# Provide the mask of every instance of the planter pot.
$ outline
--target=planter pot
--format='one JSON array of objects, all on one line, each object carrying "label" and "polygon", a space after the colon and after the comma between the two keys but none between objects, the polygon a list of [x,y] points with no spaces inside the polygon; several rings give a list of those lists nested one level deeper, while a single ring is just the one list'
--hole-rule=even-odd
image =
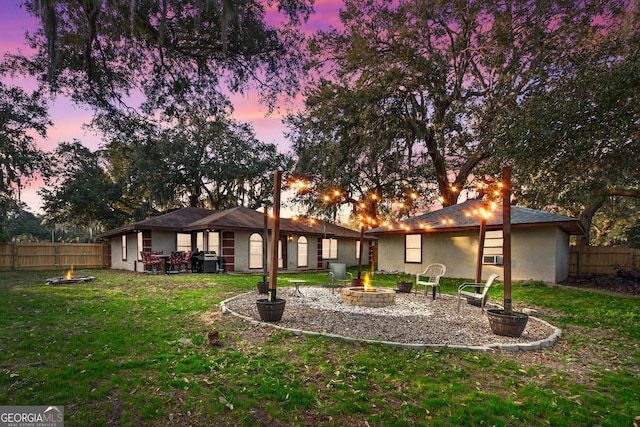
[{"label": "planter pot", "polygon": [[269,283],[268,282],[264,282],[260,281],[262,282],[257,282],[257,287],[259,295],[260,294],[267,294],[268,292]]},{"label": "planter pot", "polygon": [[529,316],[523,313],[513,311],[511,315],[505,315],[503,309],[493,309],[491,310],[487,310],[487,314],[492,332],[498,335],[512,337],[520,337],[526,326],[529,318]]},{"label": "planter pot", "polygon": [[[482,299],[480,298],[467,296],[466,299],[467,299],[467,303],[474,306],[481,307],[481,303]],[[487,293],[484,298],[484,303],[486,308],[486,306],[489,296],[489,294]]]},{"label": "planter pot", "polygon": [[413,282],[405,281],[398,281],[397,283],[397,287],[399,291],[399,292],[406,293],[410,293],[413,285]]},{"label": "planter pot", "polygon": [[257,299],[257,306],[260,317],[262,321],[269,322],[276,322],[281,320],[285,307],[285,299],[276,298],[275,301],[271,302],[266,299]]}]

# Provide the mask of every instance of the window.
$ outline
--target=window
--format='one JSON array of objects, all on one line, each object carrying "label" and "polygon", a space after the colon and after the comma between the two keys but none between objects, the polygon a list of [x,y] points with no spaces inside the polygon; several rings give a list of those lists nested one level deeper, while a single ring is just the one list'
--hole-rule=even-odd
[{"label": "window", "polygon": [[249,246],[249,268],[254,269],[263,268],[263,241],[262,236],[258,233],[254,233],[250,235]]},{"label": "window", "polygon": [[322,259],[337,259],[337,239],[322,239]]},{"label": "window", "polygon": [[421,254],[421,234],[407,234],[405,237],[405,262],[410,263],[422,263]]},{"label": "window", "polygon": [[209,232],[208,235],[208,243],[207,250],[210,251],[214,251],[219,254],[220,252],[220,233],[218,232]]},{"label": "window", "polygon": [[[360,243],[362,243],[358,240],[356,240],[355,243],[355,258],[358,259],[360,258]],[[363,259],[365,256],[365,254],[363,254]]]},{"label": "window", "polygon": [[138,232],[137,235],[137,249],[136,254],[137,252],[138,261],[142,261],[141,256],[141,252],[144,251],[143,240],[143,234],[142,232]]},{"label": "window", "polygon": [[179,233],[177,235],[177,246],[176,244],[177,251],[185,251],[183,252],[191,251],[191,234]]},{"label": "window", "polygon": [[122,260],[125,261],[127,260],[127,237],[126,235],[122,235],[121,237],[122,253]]},{"label": "window", "polygon": [[196,247],[199,251],[203,251],[206,250],[204,244],[204,234],[203,232],[199,232],[197,233],[196,234]]},{"label": "window", "polygon": [[282,247],[283,249],[283,244],[282,240],[278,240],[278,268],[283,268],[283,254]]},{"label": "window", "polygon": [[308,241],[306,237],[302,236],[298,240],[298,262],[297,260],[298,267],[308,267]]}]

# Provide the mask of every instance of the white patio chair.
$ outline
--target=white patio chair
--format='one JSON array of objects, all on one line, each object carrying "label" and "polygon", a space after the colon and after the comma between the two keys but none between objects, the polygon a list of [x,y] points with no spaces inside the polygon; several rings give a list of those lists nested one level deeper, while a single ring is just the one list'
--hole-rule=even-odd
[{"label": "white patio chair", "polygon": [[[494,273],[490,275],[484,285],[481,283],[464,283],[458,287],[458,302],[457,307],[459,311],[460,307],[460,302],[462,297],[467,297],[476,298],[480,300],[481,311],[484,311],[485,303],[488,298],[487,294],[490,288],[495,280],[500,275]],[[482,291],[478,293],[478,288],[482,287]],[[473,288],[473,290],[464,290],[468,288]]]},{"label": "white patio chair", "polygon": [[427,265],[427,267],[423,272],[416,275],[416,288],[415,293],[417,296],[418,286],[425,286],[425,296],[427,296],[427,291],[429,287],[432,287],[433,292],[432,293],[434,300],[436,295],[436,287],[440,294],[440,286],[439,282],[440,278],[445,274],[446,270],[445,265],[437,263]]}]

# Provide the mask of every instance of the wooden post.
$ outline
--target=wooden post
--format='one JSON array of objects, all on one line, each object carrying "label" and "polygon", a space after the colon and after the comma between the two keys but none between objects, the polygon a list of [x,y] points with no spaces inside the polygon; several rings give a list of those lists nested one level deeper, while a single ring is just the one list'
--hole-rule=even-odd
[{"label": "wooden post", "polygon": [[[483,213],[481,216],[480,224],[479,239],[477,255],[476,268],[475,283],[480,284],[482,281],[482,276],[483,254],[485,241],[486,229],[486,217]],[[476,292],[480,293],[480,287],[476,287]]]},{"label": "wooden post", "polygon": [[268,269],[268,261],[267,257],[268,247],[268,209],[265,203],[264,209],[263,222],[263,261],[262,259],[263,265],[263,283],[267,282],[267,275],[269,274]]},{"label": "wooden post", "polygon": [[360,227],[360,245],[359,249],[358,276],[357,274],[358,281],[358,285],[359,287],[361,283],[362,263],[363,246],[364,240],[364,227],[362,224]]},{"label": "wooden post", "polygon": [[272,302],[276,301],[277,270],[278,268],[278,249],[280,225],[280,206],[281,184],[281,171],[276,170],[274,176],[274,197],[272,230],[271,253],[270,275],[270,279],[268,297],[268,301]]},{"label": "wooden post", "polygon": [[511,210],[510,199],[511,193],[510,170],[510,166],[505,166],[503,169],[503,225],[503,251],[504,273],[504,315],[512,315],[511,262]]}]

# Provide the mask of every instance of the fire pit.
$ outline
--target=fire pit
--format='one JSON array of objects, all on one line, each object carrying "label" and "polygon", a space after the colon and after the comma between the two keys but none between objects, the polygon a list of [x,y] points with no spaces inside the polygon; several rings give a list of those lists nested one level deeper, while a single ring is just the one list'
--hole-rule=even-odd
[{"label": "fire pit", "polygon": [[92,276],[79,277],[73,276],[73,265],[67,272],[65,276],[53,278],[46,279],[46,283],[55,285],[60,284],[71,284],[92,281],[96,277]]},{"label": "fire pit", "polygon": [[380,288],[372,287],[368,276],[365,276],[364,282],[364,286],[350,287],[344,288],[341,292],[341,299],[346,304],[376,308],[383,307],[395,304],[396,291],[392,289]]}]

